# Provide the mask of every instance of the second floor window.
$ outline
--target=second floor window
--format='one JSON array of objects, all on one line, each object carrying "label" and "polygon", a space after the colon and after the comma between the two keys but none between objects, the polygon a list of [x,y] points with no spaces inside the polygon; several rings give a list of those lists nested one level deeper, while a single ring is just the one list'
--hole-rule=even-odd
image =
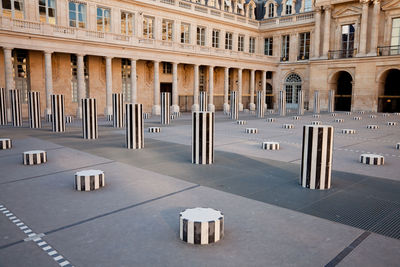
[{"label": "second floor window", "polygon": [[281,61],[288,61],[289,59],[289,53],[290,37],[289,35],[285,35],[283,36],[282,37],[282,48]]},{"label": "second floor window", "polygon": [[154,39],[154,18],[148,17],[143,17],[143,38],[150,39]]},{"label": "second floor window", "polygon": [[342,28],[342,48],[343,54],[340,56],[345,57],[351,57],[353,56],[354,48],[354,37],[355,29],[353,24],[349,25],[343,25]]},{"label": "second floor window", "polygon": [[233,34],[229,32],[226,32],[225,37],[225,49],[233,50],[232,49],[232,38]]},{"label": "second floor window", "polygon": [[249,53],[255,53],[255,37],[250,37],[249,40]]},{"label": "second floor window", "polygon": [[23,0],[3,0],[0,2],[1,6],[2,14],[3,16],[18,19],[24,19],[24,4]]},{"label": "second floor window", "polygon": [[162,40],[167,41],[172,41],[173,39],[173,21],[167,20],[163,20],[162,25]]},{"label": "second floor window", "polygon": [[134,31],[134,14],[127,12],[121,12],[121,34],[128,35],[133,35]]},{"label": "second floor window", "polygon": [[56,4],[55,0],[39,0],[39,11],[40,21],[45,23],[56,24]]},{"label": "second floor window", "polygon": [[205,44],[205,33],[206,29],[203,27],[197,27],[197,45],[204,46]]},{"label": "second floor window", "polygon": [[268,13],[268,17],[270,18],[274,17],[275,7],[276,6],[272,3],[269,4]]},{"label": "second floor window", "polygon": [[264,41],[264,55],[271,56],[273,55],[273,38],[271,37],[267,38],[265,38]]},{"label": "second floor window", "polygon": [[212,47],[217,48],[219,48],[219,44],[220,32],[221,31],[217,30],[214,29],[212,33]]},{"label": "second floor window", "polygon": [[393,46],[397,46],[394,48],[399,49],[400,43],[400,18],[394,18],[392,22],[392,27],[391,44],[389,45]]},{"label": "second floor window", "polygon": [[304,33],[300,33],[299,38],[299,60],[305,60],[309,59],[310,43],[310,33],[308,32]]},{"label": "second floor window", "polygon": [[181,43],[189,43],[190,41],[190,25],[185,23],[182,23],[181,26]]},{"label": "second floor window", "polygon": [[69,26],[71,27],[86,28],[86,4],[72,1],[70,1],[69,4]]},{"label": "second floor window", "polygon": [[244,37],[243,35],[239,35],[238,38],[238,51],[242,52],[243,50],[244,52]]},{"label": "second floor window", "polygon": [[108,32],[110,32],[111,28],[111,13],[110,9],[106,8],[98,7],[97,10],[97,31]]}]

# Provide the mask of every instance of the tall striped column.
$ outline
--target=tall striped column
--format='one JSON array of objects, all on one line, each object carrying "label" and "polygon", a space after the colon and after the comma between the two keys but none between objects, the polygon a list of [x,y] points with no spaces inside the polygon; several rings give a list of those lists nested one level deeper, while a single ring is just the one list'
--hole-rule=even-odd
[{"label": "tall striped column", "polygon": [[52,129],[53,132],[64,132],[65,130],[65,125],[64,104],[64,95],[56,94],[58,95],[50,95],[51,99]]},{"label": "tall striped column", "polygon": [[315,91],[314,94],[314,111],[313,109],[314,114],[319,114],[320,112],[320,106],[319,91]]},{"label": "tall striped column", "polygon": [[22,126],[21,106],[20,98],[20,94],[19,90],[9,90],[10,96],[11,107],[12,117],[12,125],[15,127]]},{"label": "tall striped column", "polygon": [[194,111],[192,114],[192,164],[212,164],[214,161],[214,112],[208,111]]},{"label": "tall striped column", "polygon": [[162,92],[161,95],[161,123],[162,125],[166,125],[170,124],[170,93],[164,92]]},{"label": "tall striped column", "polygon": [[123,94],[121,93],[113,93],[112,96],[112,100],[113,120],[113,127],[118,128],[124,127],[123,126]]},{"label": "tall striped column", "polygon": [[257,118],[264,118],[265,108],[265,99],[263,91],[257,91]]},{"label": "tall striped column", "polygon": [[230,103],[230,112],[231,112],[230,116],[232,120],[238,120],[239,116],[239,104],[238,93],[237,91],[233,91],[231,92]]},{"label": "tall striped column", "polygon": [[279,115],[281,116],[285,116],[286,114],[286,91],[282,90],[280,91],[279,92],[279,100],[278,98],[279,104],[278,102],[279,106]]},{"label": "tall striped column", "polygon": [[304,91],[302,90],[298,90],[298,110],[297,114],[300,115],[304,115]]},{"label": "tall striped column", "polygon": [[206,91],[202,91],[200,92],[199,105],[199,110],[202,111],[207,111],[208,107],[207,91],[206,93]]},{"label": "tall striped column", "polygon": [[335,97],[335,91],[333,90],[329,90],[328,108],[328,112],[331,113],[335,112],[334,111]]},{"label": "tall striped column", "polygon": [[142,149],[144,146],[144,130],[143,113],[143,109],[142,104],[126,104],[125,108],[126,112],[126,120],[125,124],[126,128],[126,147],[129,149]]},{"label": "tall striped column", "polygon": [[83,138],[86,139],[97,139],[98,137],[98,129],[97,116],[97,112],[96,99],[92,98],[86,98],[81,100],[82,102],[82,120]]},{"label": "tall striped column", "polygon": [[41,128],[41,117],[40,98],[40,92],[28,92],[28,110],[29,118],[30,128]]},{"label": "tall striped column", "polygon": [[7,125],[7,115],[6,98],[6,89],[4,88],[0,88],[0,125]]},{"label": "tall striped column", "polygon": [[309,125],[305,125],[303,128],[302,162],[301,165],[301,174],[300,183],[303,187],[313,189],[329,189],[331,185],[331,175],[333,143],[333,126]]}]

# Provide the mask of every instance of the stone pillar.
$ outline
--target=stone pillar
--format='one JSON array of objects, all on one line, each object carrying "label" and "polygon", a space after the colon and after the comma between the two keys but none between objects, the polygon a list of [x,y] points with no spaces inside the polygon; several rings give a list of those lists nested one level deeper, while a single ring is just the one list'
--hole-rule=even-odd
[{"label": "stone pillar", "polygon": [[137,102],[137,81],[136,77],[137,77],[136,65],[137,63],[136,59],[131,59],[131,103],[136,104]]},{"label": "stone pillar", "polygon": [[265,109],[265,96],[263,92],[264,91],[257,91],[257,118],[264,118]]},{"label": "stone pillar", "polygon": [[380,0],[375,0],[373,1],[374,5],[373,9],[373,13],[372,24],[371,22],[372,27],[371,32],[372,30],[371,37],[370,48],[369,55],[372,56],[376,56],[377,54],[378,39],[379,31],[378,33],[379,28],[380,18]]},{"label": "stone pillar", "polygon": [[250,72],[250,100],[249,109],[253,111],[255,110],[254,96],[255,84],[255,70],[252,69]]},{"label": "stone pillar", "polygon": [[325,12],[324,17],[325,17],[324,24],[324,29],[323,52],[322,56],[325,60],[326,59],[328,58],[328,54],[330,42],[330,30],[331,24],[330,26],[331,20],[331,8],[328,6],[324,8]]},{"label": "stone pillar", "polygon": [[82,122],[83,138],[86,139],[97,139],[98,137],[98,131],[97,114],[97,110],[96,99],[92,98],[86,98],[81,100],[82,104]]},{"label": "stone pillar", "polygon": [[52,51],[46,51],[44,52],[45,62],[45,81],[46,101],[46,105],[45,114],[52,114],[51,111],[51,96],[53,93],[53,89],[52,70]]},{"label": "stone pillar", "polygon": [[104,113],[104,115],[112,115],[112,57],[106,57],[106,107]]},{"label": "stone pillar", "polygon": [[278,106],[279,111],[279,115],[281,116],[285,116],[286,114],[286,91],[282,90],[280,91],[279,92],[279,103],[278,101],[279,107]]},{"label": "stone pillar", "polygon": [[319,91],[314,91],[314,102],[313,113],[315,114],[319,114],[320,112],[320,102]]},{"label": "stone pillar", "polygon": [[238,71],[238,99],[239,107],[239,111],[243,111],[242,94],[242,73],[243,69],[241,68],[239,68]]},{"label": "stone pillar", "polygon": [[315,7],[315,27],[314,46],[314,58],[319,58],[320,56],[320,39],[321,21],[321,7]]},{"label": "stone pillar", "polygon": [[239,112],[239,108],[238,93],[237,91],[231,91],[230,104],[230,118],[233,120],[238,120],[239,116],[238,117]]},{"label": "stone pillar", "polygon": [[64,95],[59,94],[53,95],[52,93],[51,98],[51,104],[52,124],[52,131],[55,132],[65,132],[65,127],[64,102]]},{"label": "stone pillar", "polygon": [[213,103],[214,91],[214,68],[213,66],[209,66],[209,98],[208,111],[212,111],[213,112],[215,111],[215,107]]},{"label": "stone pillar", "polygon": [[194,65],[194,80],[193,97],[193,102],[192,111],[198,111],[199,109],[199,103],[198,105],[199,97],[199,65],[195,64],[197,65]]},{"label": "stone pillar", "polygon": [[166,92],[162,92],[161,95],[161,125],[169,125],[170,123],[170,93]]},{"label": "stone pillar", "polygon": [[230,108],[229,105],[228,101],[229,85],[229,69],[230,68],[226,67],[224,69],[224,103],[223,107],[224,113],[228,113]]},{"label": "stone pillar", "polygon": [[41,118],[40,99],[40,92],[28,92],[28,112],[29,118],[30,128],[41,128]]},{"label": "stone pillar", "polygon": [[160,91],[159,72],[159,61],[154,61],[154,101],[152,109],[152,114],[155,115],[160,115]]},{"label": "stone pillar", "polygon": [[178,85],[178,77],[177,79],[178,71],[178,63],[174,62],[172,64],[172,112],[175,113],[179,112],[180,110],[179,104]]},{"label": "stone pillar", "polygon": [[208,111],[195,111],[192,115],[192,164],[212,164],[214,161],[214,112]]},{"label": "stone pillar", "polygon": [[[8,99],[8,97],[10,90],[14,89],[15,87],[13,76],[12,54],[12,48],[5,47],[3,48],[4,54],[4,58],[5,78],[5,86],[6,90],[5,95],[5,99]],[[8,105],[7,110],[7,119],[8,121],[12,121],[12,114],[10,105]],[[4,102],[8,103],[8,100]]]},{"label": "stone pillar", "polygon": [[264,110],[266,110],[268,108],[266,102],[265,104],[266,90],[266,71],[262,71],[262,90],[264,97],[263,101],[264,105]]},{"label": "stone pillar", "polygon": [[364,56],[366,53],[367,38],[368,20],[368,14],[369,4],[369,0],[363,0],[361,1],[362,5],[362,9],[361,24],[361,28],[359,44],[359,48],[358,55],[360,56]]},{"label": "stone pillar", "polygon": [[125,123],[126,127],[126,147],[129,149],[140,149],[144,148],[144,130],[143,113],[143,109],[142,104],[126,104],[126,119]]},{"label": "stone pillar", "polygon": [[304,91],[302,90],[298,90],[297,95],[298,93],[298,110],[297,114],[300,115],[304,115]]},{"label": "stone pillar", "polygon": [[329,90],[328,103],[328,111],[329,113],[333,113],[334,112],[335,98],[335,90]]},{"label": "stone pillar", "polygon": [[86,90],[84,72],[84,55],[78,53],[77,58],[77,77],[78,89],[77,91],[78,101],[77,118],[82,118],[82,99],[86,98]]}]

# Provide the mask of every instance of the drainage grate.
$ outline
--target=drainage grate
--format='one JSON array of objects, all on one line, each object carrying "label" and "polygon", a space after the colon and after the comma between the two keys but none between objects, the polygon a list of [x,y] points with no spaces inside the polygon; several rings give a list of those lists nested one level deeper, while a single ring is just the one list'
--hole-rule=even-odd
[{"label": "drainage grate", "polygon": [[394,238],[400,239],[400,207],[395,211],[390,214],[382,220],[372,227],[370,231],[383,235]]}]

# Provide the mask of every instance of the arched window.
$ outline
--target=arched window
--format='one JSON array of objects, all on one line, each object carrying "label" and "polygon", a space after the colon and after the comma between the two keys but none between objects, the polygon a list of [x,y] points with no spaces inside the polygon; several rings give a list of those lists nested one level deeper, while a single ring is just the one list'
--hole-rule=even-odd
[{"label": "arched window", "polygon": [[274,17],[275,7],[274,3],[270,3],[269,5],[268,12],[268,17],[270,18]]},{"label": "arched window", "polygon": [[285,81],[284,85],[286,93],[286,98],[287,108],[297,108],[298,102],[298,91],[302,89],[302,81],[300,76],[294,73],[293,73],[289,75],[288,75]]},{"label": "arched window", "polygon": [[288,15],[292,14],[292,0],[287,0],[286,3],[286,13],[284,14]]}]

